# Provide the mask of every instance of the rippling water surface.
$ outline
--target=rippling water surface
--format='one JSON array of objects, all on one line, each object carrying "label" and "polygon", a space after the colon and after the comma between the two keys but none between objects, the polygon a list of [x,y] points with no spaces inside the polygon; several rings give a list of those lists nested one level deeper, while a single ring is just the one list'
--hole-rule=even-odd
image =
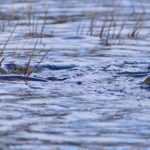
[{"label": "rippling water surface", "polygon": [[[66,80],[60,81],[51,81],[45,82],[6,80],[0,82],[0,149],[21,150],[30,150],[34,149],[49,150],[101,150],[122,150],[135,149],[146,150],[150,149],[150,87],[143,84],[144,79],[150,75],[150,10],[150,2],[146,0],[105,0],[107,1],[99,0],[71,0],[46,0],[42,1],[38,0],[31,1],[15,0],[8,0],[1,2],[0,11],[0,40],[1,49],[6,44],[3,55],[0,57],[4,59],[2,66],[9,63],[23,64],[27,63],[36,43],[35,52],[31,64],[35,66],[48,49],[52,49],[42,63],[44,64],[67,65],[74,64],[76,67],[68,69],[56,70],[44,69],[37,73],[32,73],[32,77],[37,76],[45,79],[49,77],[66,78]],[[16,29],[9,41],[8,38],[17,23]]]}]

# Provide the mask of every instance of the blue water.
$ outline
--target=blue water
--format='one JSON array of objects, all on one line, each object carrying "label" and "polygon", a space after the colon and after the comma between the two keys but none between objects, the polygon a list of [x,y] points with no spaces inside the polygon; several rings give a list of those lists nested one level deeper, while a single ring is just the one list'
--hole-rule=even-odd
[{"label": "blue water", "polygon": [[[2,1],[1,7],[0,20],[2,24],[0,28],[1,34],[0,48],[4,48],[3,47],[17,22],[18,22],[16,29],[8,43],[1,58],[5,58],[2,64],[4,66],[9,63],[14,63],[23,65],[27,63],[37,41],[34,56],[31,61],[31,65],[36,65],[48,49],[52,49],[41,64],[72,65],[78,66],[70,69],[54,70],[45,69],[39,72],[31,74],[31,77],[37,77],[46,78],[50,77],[63,78],[67,79],[63,81],[55,81],[42,82],[10,80],[0,81],[0,149],[21,150],[51,150],[127,150],[148,150],[150,147],[150,121],[149,117],[150,113],[150,87],[142,82],[150,75],[149,25],[150,2],[143,0],[138,1],[132,0],[118,1],[86,0],[61,0],[57,1],[53,0],[49,0],[28,2],[19,0],[15,1]],[[105,23],[106,19],[106,25],[104,29],[102,38],[99,38],[100,30]],[[127,36],[134,31],[138,24],[137,33],[135,37]],[[95,15],[94,24],[90,22]],[[19,22],[15,19],[18,18]]]}]

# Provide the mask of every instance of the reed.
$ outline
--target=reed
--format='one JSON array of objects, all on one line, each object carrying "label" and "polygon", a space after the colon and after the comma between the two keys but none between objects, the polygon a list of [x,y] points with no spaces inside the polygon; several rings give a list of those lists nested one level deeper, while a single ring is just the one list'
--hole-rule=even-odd
[{"label": "reed", "polygon": [[42,57],[35,67],[33,67],[33,68],[29,73],[28,71],[27,77],[29,77],[38,67],[43,61],[48,54],[52,49],[52,48],[46,51],[46,52]]},{"label": "reed", "polygon": [[0,52],[0,57],[1,57],[7,45],[11,38],[17,27],[18,23],[19,22],[17,22],[14,27],[8,38],[5,43],[3,47]]},{"label": "reed", "polygon": [[119,30],[118,33],[115,38],[118,39],[122,38],[121,37],[122,32],[125,27],[126,23],[126,22],[125,18],[121,25]]},{"label": "reed", "polygon": [[128,35],[129,38],[137,38],[139,33],[142,28],[142,27],[144,20],[144,14],[142,13],[137,20],[134,25],[132,31],[129,32]]},{"label": "reed", "polygon": [[104,42],[105,46],[109,46],[110,45],[109,42],[110,37],[111,33],[110,35],[111,30],[114,20],[114,15],[110,17],[112,18],[110,19],[107,31],[105,39],[105,44]]},{"label": "reed", "polygon": [[116,38],[116,31],[117,23],[115,19],[115,16],[114,19],[113,26],[112,35],[112,39]]},{"label": "reed", "polygon": [[[103,14],[95,10],[91,15],[93,17],[89,17],[91,18],[89,26],[87,29],[87,30],[86,34],[90,36],[99,36],[101,43],[105,45],[103,46],[108,46],[111,44],[112,40],[116,40],[120,42],[120,39],[134,39],[138,37],[140,33],[143,28],[143,26],[145,19],[145,9],[141,2],[141,7],[142,13],[141,11],[137,18],[137,14],[134,8],[134,7],[131,6],[133,12],[130,14],[129,15],[125,13],[123,17],[123,14],[119,14],[118,9],[121,5],[121,3],[118,3],[116,6],[115,4],[112,12],[105,12],[105,14]],[[136,19],[132,18],[132,21],[135,23],[131,25],[130,26],[129,18],[133,17],[136,16]],[[97,22],[102,22],[100,26],[97,26]],[[104,15],[105,19],[102,21],[102,17],[101,14]],[[81,24],[78,28],[78,31],[81,30]],[[99,33],[98,35],[96,31],[100,32]],[[124,18],[122,19],[118,18],[120,17]],[[122,23],[118,23],[121,21],[122,21]],[[97,19],[100,18],[101,18],[101,19]],[[82,28],[84,28],[83,26]],[[83,32],[83,29],[82,30]]]},{"label": "reed", "polygon": [[101,40],[103,38],[106,27],[107,26],[108,16],[106,14],[105,19],[102,26],[100,27],[100,31],[99,36]]},{"label": "reed", "polygon": [[27,64],[24,74],[25,74],[25,77],[28,73],[29,67],[32,59],[34,56],[36,49],[39,39],[40,38],[38,38],[34,45],[34,47],[31,53],[28,61]]},{"label": "reed", "polygon": [[33,8],[32,3],[29,3],[27,9],[27,14],[28,22],[28,26],[32,25],[31,24],[32,16],[33,12]]},{"label": "reed", "polygon": [[44,15],[44,20],[42,25],[40,34],[41,38],[40,37],[42,43],[43,34],[45,26],[47,23],[48,13],[48,9],[45,8],[44,14],[45,16]]},{"label": "reed", "polygon": [[87,35],[93,36],[94,28],[95,30],[95,25],[97,13],[96,11],[94,12],[93,12],[91,16],[92,16],[91,19],[89,27],[87,33]]},{"label": "reed", "polygon": [[3,60],[4,62],[4,56],[0,61],[0,67],[1,67]]}]

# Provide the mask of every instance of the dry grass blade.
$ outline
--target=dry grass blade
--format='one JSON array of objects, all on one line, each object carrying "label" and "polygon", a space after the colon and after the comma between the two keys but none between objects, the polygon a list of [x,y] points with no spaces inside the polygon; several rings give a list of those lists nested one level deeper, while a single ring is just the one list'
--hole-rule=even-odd
[{"label": "dry grass blade", "polygon": [[[17,54],[18,58],[20,58],[21,54],[21,53],[24,49],[25,46],[27,42],[25,42],[22,46],[22,48],[20,50],[21,52]],[[15,54],[15,51],[14,52]]]},{"label": "dry grass blade", "polygon": [[0,55],[1,57],[7,45],[10,40],[10,39],[15,31],[18,24],[18,21],[17,23],[14,27],[13,30],[9,36],[5,44],[4,45],[4,46],[1,50]]},{"label": "dry grass blade", "polygon": [[52,48],[48,50],[47,51],[43,56],[39,62],[37,64],[31,71],[31,72],[28,73],[27,77],[28,77],[33,73],[36,68],[38,68],[38,67],[42,62],[48,54],[52,49]]},{"label": "dry grass blade", "polygon": [[89,28],[87,32],[87,36],[88,35],[92,36],[93,35],[94,25],[95,27],[96,17],[97,13],[95,12],[92,13],[92,18],[90,22]]},{"label": "dry grass blade", "polygon": [[41,38],[41,42],[42,42],[43,34],[45,26],[47,23],[48,13],[48,9],[45,9],[45,13],[44,11],[45,15],[44,20],[42,25],[40,34]]},{"label": "dry grass blade", "polygon": [[3,57],[0,62],[0,66],[1,66],[3,61],[4,61],[4,57]]},{"label": "dry grass blade", "polygon": [[111,29],[114,19],[114,14],[111,19],[110,20],[110,21],[107,34],[106,37],[106,45],[109,45],[109,41],[108,43],[110,34]]},{"label": "dry grass blade", "polygon": [[36,47],[38,43],[39,39],[38,38],[34,46],[34,47],[30,56],[26,67],[25,72],[24,74],[27,75],[29,67],[30,64],[36,50]]},{"label": "dry grass blade", "polygon": [[28,26],[30,26],[31,25],[31,21],[33,12],[33,8],[32,3],[29,3],[27,9],[28,22]]},{"label": "dry grass blade", "polygon": [[144,14],[142,13],[139,18],[136,22],[134,26],[132,31],[130,32],[129,32],[128,36],[129,38],[133,38],[137,37],[140,29],[141,29],[144,19]]},{"label": "dry grass blade", "polygon": [[106,17],[101,28],[100,29],[100,35],[99,35],[102,40],[103,36],[107,23],[108,19],[108,18],[107,14]]},{"label": "dry grass blade", "polygon": [[121,25],[120,29],[117,35],[116,34],[116,39],[119,39],[121,36],[121,34],[126,24],[126,20],[124,20]]}]

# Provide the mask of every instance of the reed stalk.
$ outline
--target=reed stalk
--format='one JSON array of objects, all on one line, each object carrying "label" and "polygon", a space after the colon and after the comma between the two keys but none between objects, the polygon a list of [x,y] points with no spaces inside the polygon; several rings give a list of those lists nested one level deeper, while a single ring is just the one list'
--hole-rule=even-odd
[{"label": "reed stalk", "polygon": [[24,74],[27,75],[28,74],[28,70],[32,59],[34,56],[34,52],[35,54],[37,43],[38,45],[39,38],[38,38],[35,44],[31,54],[30,55],[29,59],[27,63],[27,66],[26,66]]},{"label": "reed stalk", "polygon": [[46,51],[46,52],[41,59],[33,69],[29,72],[28,73],[27,78],[34,72],[43,61],[48,54],[52,49],[52,48]]},{"label": "reed stalk", "polygon": [[17,21],[17,23],[14,27],[8,38],[5,43],[3,47],[0,52],[0,57],[1,57],[7,45],[11,38],[17,27],[18,23]]}]

